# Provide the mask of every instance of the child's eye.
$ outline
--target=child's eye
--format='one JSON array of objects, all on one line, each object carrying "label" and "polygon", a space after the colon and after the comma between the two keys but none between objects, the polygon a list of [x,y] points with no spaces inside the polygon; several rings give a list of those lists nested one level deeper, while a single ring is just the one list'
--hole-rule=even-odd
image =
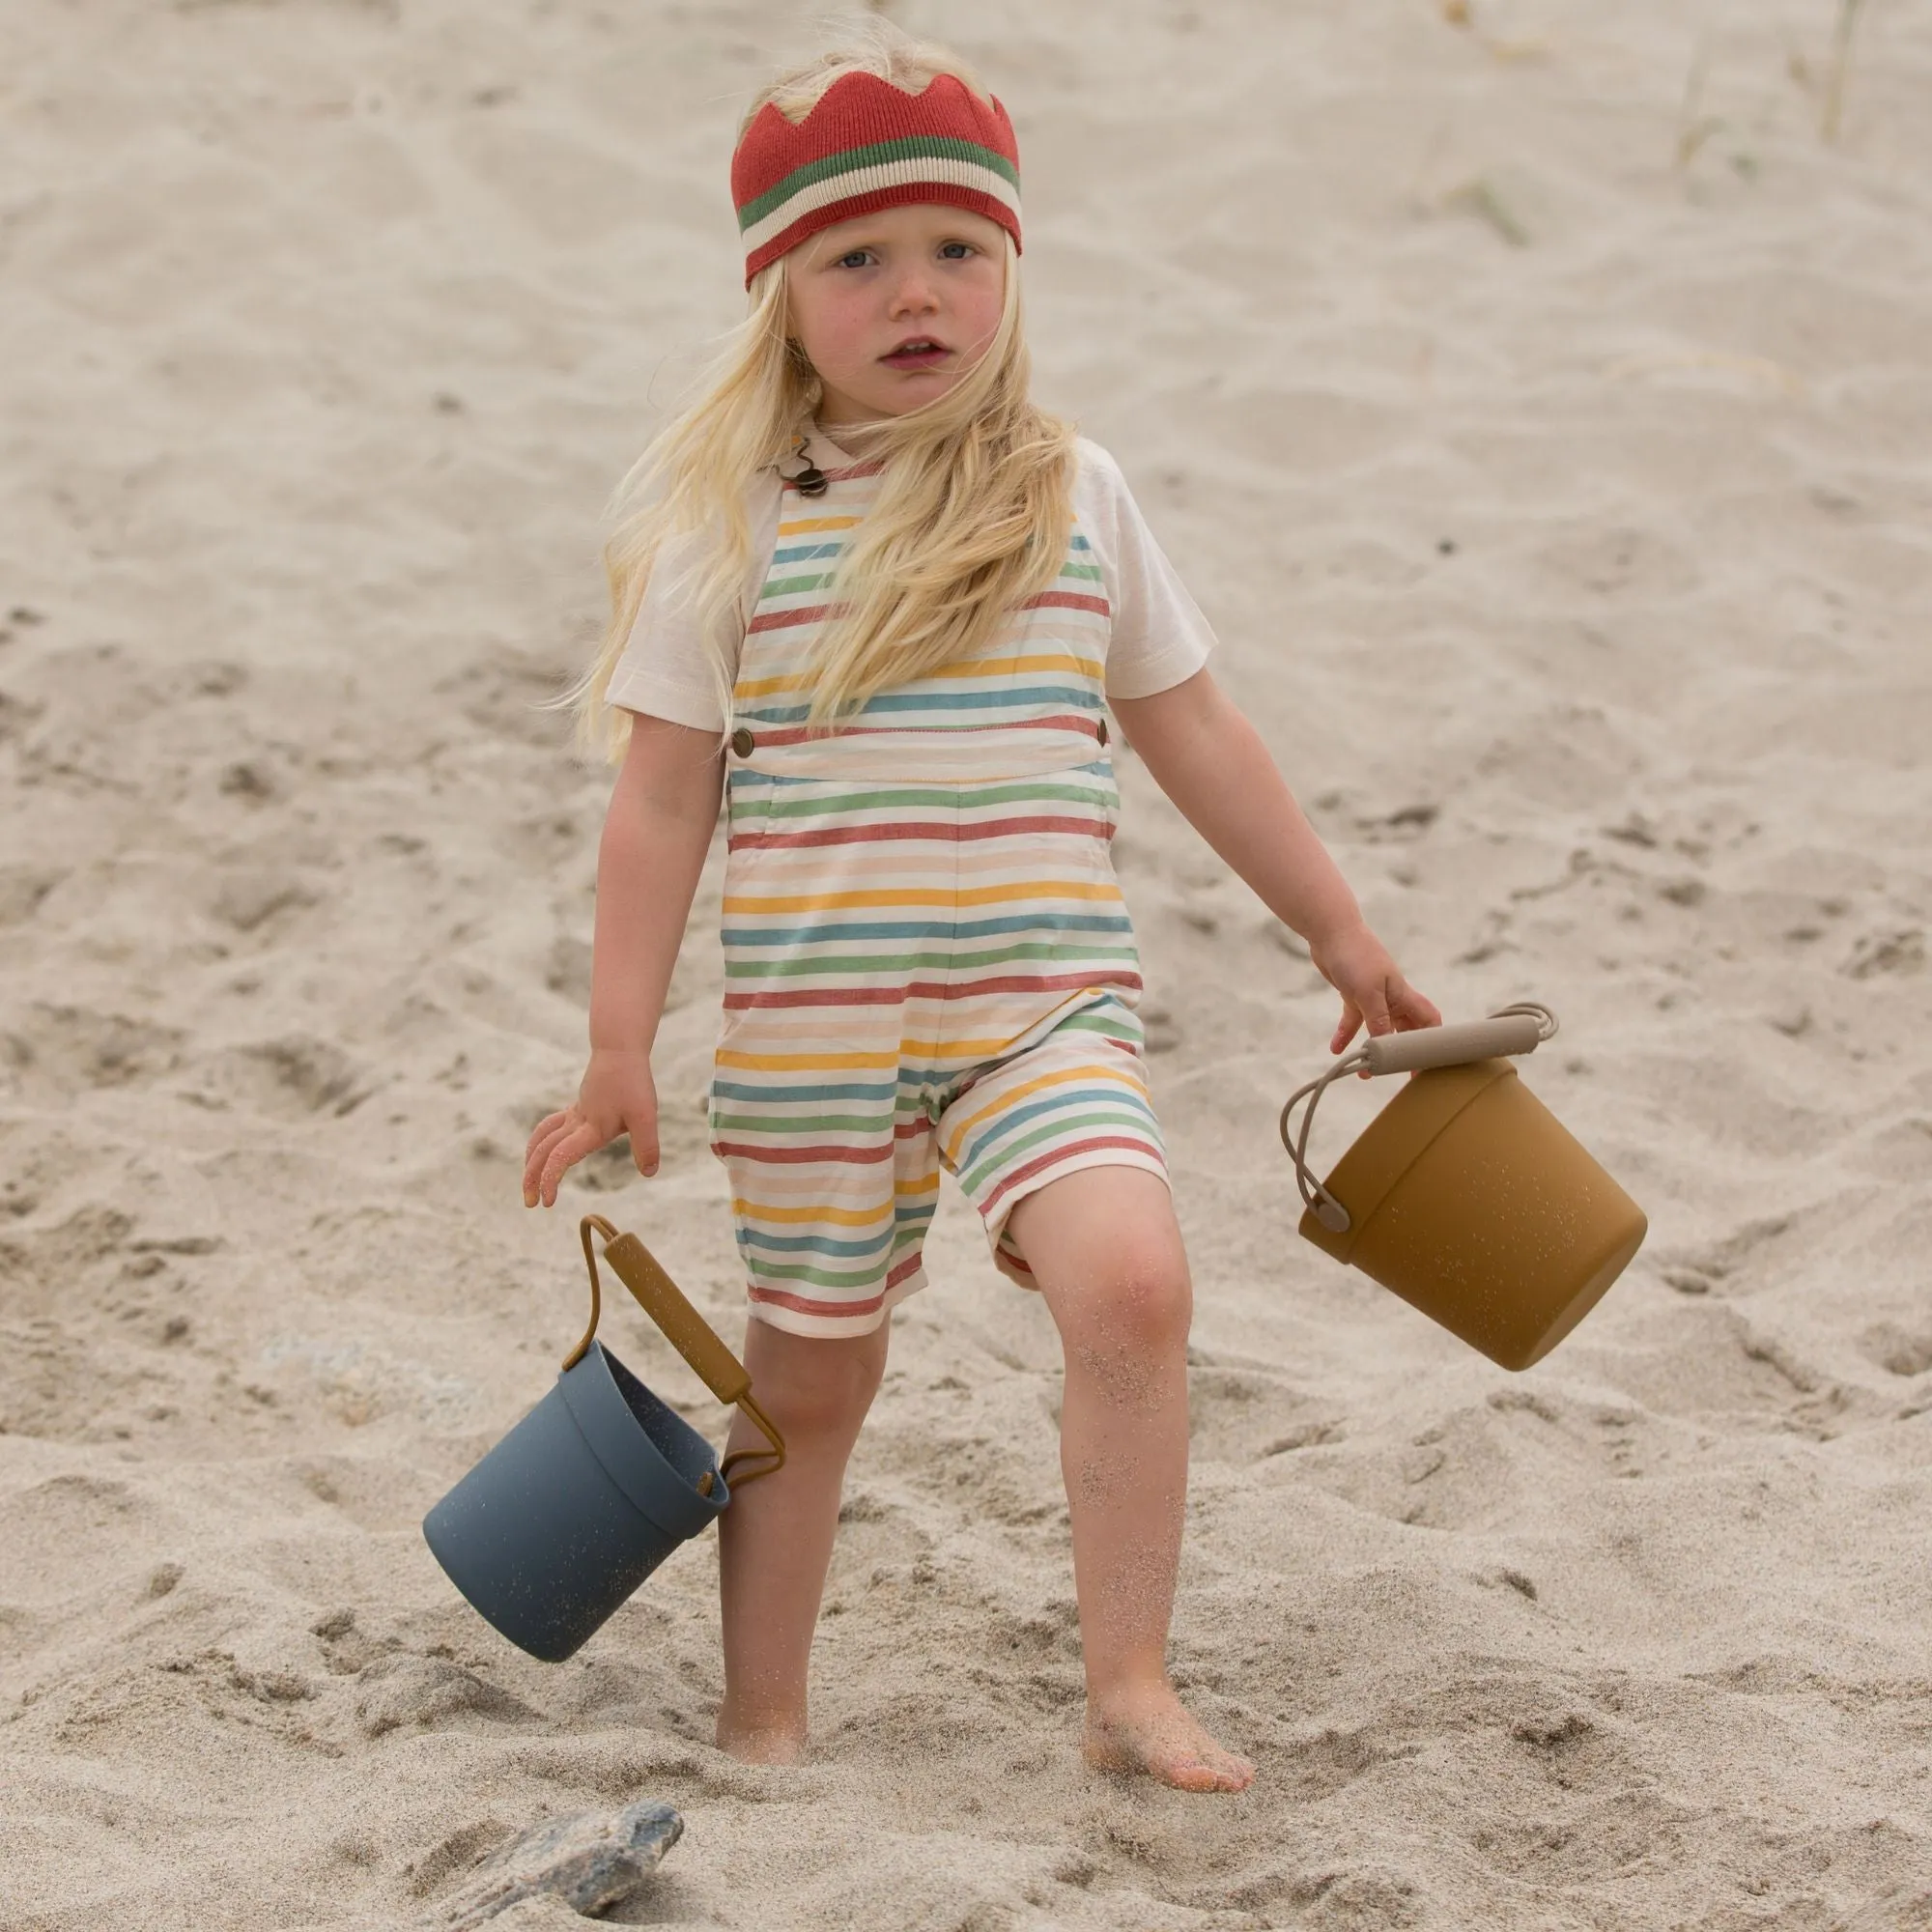
[{"label": "child's eye", "polygon": [[978,251],[972,245],[961,242],[950,242],[942,245],[940,252],[943,259],[953,260],[965,260]]},{"label": "child's eye", "polygon": [[866,249],[854,249],[838,258],[836,266],[842,268],[864,267],[870,259],[870,251]]}]

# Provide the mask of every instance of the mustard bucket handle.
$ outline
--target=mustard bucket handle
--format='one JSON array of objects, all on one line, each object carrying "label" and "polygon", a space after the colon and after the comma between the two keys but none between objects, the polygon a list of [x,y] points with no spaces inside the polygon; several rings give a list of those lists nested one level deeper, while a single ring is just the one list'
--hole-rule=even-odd
[{"label": "mustard bucket handle", "polygon": [[[1526,1055],[1555,1035],[1559,1026],[1553,1011],[1537,1002],[1521,1002],[1496,1010],[1484,1020],[1418,1029],[1372,1037],[1290,1096],[1280,1116],[1280,1137],[1295,1168],[1298,1187],[1306,1208],[1333,1234],[1348,1233],[1351,1223],[1347,1209],[1317,1178],[1307,1162],[1306,1150],[1315,1111],[1323,1091],[1336,1079],[1357,1072],[1369,1076],[1459,1065],[1486,1059]],[[1291,1115],[1306,1099],[1298,1133],[1291,1132]]]},{"label": "mustard bucket handle", "polygon": [[[753,1398],[750,1374],[636,1236],[618,1231],[602,1216],[592,1214],[582,1217],[581,1234],[591,1287],[591,1318],[582,1337],[561,1365],[566,1372],[583,1358],[594,1340],[601,1316],[602,1294],[592,1231],[605,1236],[604,1257],[648,1316],[721,1403],[737,1407],[766,1436],[770,1448],[744,1450],[725,1458],[720,1468],[727,1488],[775,1472],[785,1461],[785,1446],[781,1434]],[[746,1463],[758,1463],[739,1478],[733,1470]],[[699,1490],[708,1493],[708,1473]]]}]

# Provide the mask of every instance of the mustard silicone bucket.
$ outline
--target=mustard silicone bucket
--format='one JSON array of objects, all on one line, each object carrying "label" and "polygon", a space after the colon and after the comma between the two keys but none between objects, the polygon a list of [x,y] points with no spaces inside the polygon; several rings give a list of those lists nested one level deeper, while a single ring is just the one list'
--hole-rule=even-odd
[{"label": "mustard silicone bucket", "polygon": [[[1298,1233],[1324,1252],[1359,1269],[1507,1370],[1520,1371],[1543,1359],[1589,1313],[1635,1255],[1648,1229],[1642,1209],[1526,1088],[1509,1062],[1555,1034],[1556,1021],[1547,1009],[1526,1003],[1475,1022],[1374,1037],[1290,1097],[1280,1123],[1305,1205]],[[1413,1073],[1321,1181],[1317,1181],[1305,1156],[1315,1105],[1330,1081],[1348,1074]],[[1293,1110],[1307,1100],[1298,1134],[1290,1128]]]}]

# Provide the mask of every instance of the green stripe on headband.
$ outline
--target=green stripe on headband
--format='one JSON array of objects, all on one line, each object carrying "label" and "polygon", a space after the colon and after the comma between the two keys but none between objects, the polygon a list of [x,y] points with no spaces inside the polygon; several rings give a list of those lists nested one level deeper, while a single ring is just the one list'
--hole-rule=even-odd
[{"label": "green stripe on headband", "polygon": [[1019,180],[1015,165],[996,151],[964,139],[949,136],[916,135],[846,150],[795,169],[771,189],[748,203],[737,212],[741,230],[749,229],[803,190],[820,182],[863,168],[909,159],[934,158],[961,161],[985,168],[1006,179],[1017,191]]}]

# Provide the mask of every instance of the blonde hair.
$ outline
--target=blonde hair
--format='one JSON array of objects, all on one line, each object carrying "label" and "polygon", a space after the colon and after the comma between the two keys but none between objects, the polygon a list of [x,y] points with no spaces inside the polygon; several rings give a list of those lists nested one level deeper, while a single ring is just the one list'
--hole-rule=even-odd
[{"label": "blonde hair", "polygon": [[[817,647],[811,673],[810,725],[827,729],[878,692],[981,650],[1017,607],[1057,577],[1071,518],[1073,427],[1034,407],[1014,249],[1005,233],[1005,291],[999,322],[979,361],[941,397],[906,414],[865,426],[867,456],[884,463],[876,501],[840,558],[830,598],[835,610]],[[614,493],[604,554],[611,610],[596,661],[565,699],[577,707],[581,740],[618,757],[628,737],[628,716],[605,696],[655,570],[674,567],[707,640],[734,628],[753,548],[744,496],[754,475],[787,456],[820,401],[820,384],[789,332],[783,259],[753,279],[747,320],[727,337],[693,402],[659,434]],[[752,102],[739,131],[768,100],[797,123],[841,75],[864,71],[913,93],[943,72],[984,94],[971,71],[952,54],[879,20],[839,47],[776,76]],[[730,717],[730,665],[719,650],[713,664],[724,715]],[[677,539],[676,565],[665,554]]]}]

